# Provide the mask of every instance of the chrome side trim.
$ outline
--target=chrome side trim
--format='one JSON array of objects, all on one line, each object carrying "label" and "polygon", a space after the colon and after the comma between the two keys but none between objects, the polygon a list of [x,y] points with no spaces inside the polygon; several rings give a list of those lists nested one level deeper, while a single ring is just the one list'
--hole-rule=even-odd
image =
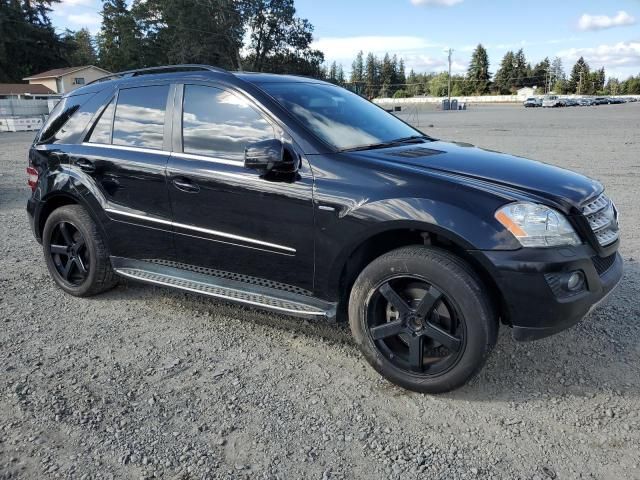
[{"label": "chrome side trim", "polygon": [[83,142],[82,145],[85,146],[120,150],[161,155],[165,155],[166,156],[171,155],[171,152],[164,150],[153,149],[141,147],[119,145],[107,144],[103,144],[88,142]]},{"label": "chrome side trim", "polygon": [[220,237],[267,247],[286,252],[290,254],[294,254],[297,252],[294,248],[250,238],[228,233],[194,226],[148,216],[124,211],[111,208],[105,208],[106,213],[114,214],[167,225],[177,228],[181,228]]},{"label": "chrome side trim", "polygon": [[186,159],[200,160],[209,162],[239,167],[243,167],[243,163],[241,161],[237,161],[225,159],[196,154],[192,154],[180,152],[173,152],[171,156]]}]

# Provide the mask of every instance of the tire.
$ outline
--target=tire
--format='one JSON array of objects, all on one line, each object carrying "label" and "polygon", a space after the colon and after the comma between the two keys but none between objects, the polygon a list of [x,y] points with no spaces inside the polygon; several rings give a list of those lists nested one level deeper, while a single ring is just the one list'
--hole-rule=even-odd
[{"label": "tire", "polygon": [[[470,380],[484,365],[496,341],[498,329],[497,319],[482,283],[467,264],[447,251],[423,246],[412,246],[398,249],[383,255],[372,262],[358,276],[351,292],[349,304],[349,323],[356,343],[371,366],[389,381],[406,389],[422,393],[442,393],[458,388]],[[402,309],[412,313],[403,316]],[[424,318],[421,314],[430,309]],[[382,313],[386,318],[378,319]],[[401,310],[395,304],[403,305]],[[413,293],[417,299],[410,298]],[[425,367],[426,361],[432,362]]]},{"label": "tire", "polygon": [[43,250],[46,263],[52,277],[58,286],[67,293],[80,297],[89,297],[113,288],[117,283],[117,277],[111,266],[108,250],[102,235],[97,226],[86,210],[81,205],[67,205],[54,210],[47,219],[43,232]]}]

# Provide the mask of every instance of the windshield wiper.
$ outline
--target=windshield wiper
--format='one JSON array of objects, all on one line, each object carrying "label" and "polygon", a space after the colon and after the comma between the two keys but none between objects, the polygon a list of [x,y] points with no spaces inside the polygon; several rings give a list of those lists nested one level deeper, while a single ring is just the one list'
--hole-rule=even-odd
[{"label": "windshield wiper", "polygon": [[374,143],[365,145],[341,149],[340,152],[345,152],[358,151],[378,149],[391,147],[405,144],[410,143],[422,143],[425,141],[432,141],[432,139],[425,135],[412,135],[414,136],[405,137],[385,142]]}]

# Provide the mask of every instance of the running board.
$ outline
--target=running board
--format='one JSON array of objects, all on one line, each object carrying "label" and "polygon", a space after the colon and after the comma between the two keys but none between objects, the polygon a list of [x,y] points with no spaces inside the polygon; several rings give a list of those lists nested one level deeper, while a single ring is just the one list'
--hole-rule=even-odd
[{"label": "running board", "polygon": [[111,257],[111,263],[116,273],[124,277],[148,283],[170,287],[197,293],[229,301],[257,307],[303,318],[314,318],[323,317],[329,320],[335,320],[336,312],[336,303],[328,302],[314,297],[229,279],[164,265],[158,263],[118,257]]}]

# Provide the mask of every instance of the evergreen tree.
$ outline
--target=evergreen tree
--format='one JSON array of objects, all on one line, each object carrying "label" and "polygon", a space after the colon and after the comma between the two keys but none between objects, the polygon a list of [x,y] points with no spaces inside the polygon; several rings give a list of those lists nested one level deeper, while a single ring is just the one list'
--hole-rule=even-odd
[{"label": "evergreen tree", "polygon": [[344,71],[342,64],[339,64],[337,68],[336,76],[336,80],[337,84],[341,85],[345,85],[346,81]]},{"label": "evergreen tree", "polygon": [[102,19],[102,26],[97,41],[99,48],[100,65],[107,70],[115,72],[139,67],[145,65],[140,61],[142,46],[137,25],[132,13],[127,8],[125,0],[103,0]]},{"label": "evergreen tree", "polygon": [[380,72],[380,78],[379,82],[381,85],[380,96],[385,97],[391,97],[391,86],[393,82],[394,73],[391,58],[387,52],[383,58],[381,67]]},{"label": "evergreen tree", "polygon": [[56,33],[49,18],[50,6],[59,0],[0,0],[0,82],[18,82],[27,76],[54,68],[68,65],[64,58],[65,45]]},{"label": "evergreen tree", "polygon": [[370,99],[374,98],[377,93],[376,89],[379,83],[378,71],[378,61],[374,54],[370,52],[367,56],[364,71],[365,91],[365,95]]},{"label": "evergreen tree", "polygon": [[81,30],[74,32],[67,30],[63,39],[66,51],[65,58],[69,65],[74,66],[95,65],[97,62],[97,56],[93,39],[88,29],[81,29]]},{"label": "evergreen tree", "polygon": [[405,66],[404,61],[401,57],[398,64],[398,76],[397,83],[402,84],[403,88],[404,88],[407,81],[405,73]]},{"label": "evergreen tree", "polygon": [[508,51],[504,56],[502,60],[499,68],[494,77],[494,85],[497,92],[501,94],[510,94],[515,84],[515,74],[514,70],[515,66],[515,56],[512,51]]},{"label": "evergreen tree", "polygon": [[328,75],[327,77],[329,81],[333,83],[337,83],[337,65],[336,61],[333,61],[330,66],[328,70]]},{"label": "evergreen tree", "polygon": [[352,64],[352,68],[350,78],[350,83],[358,83],[363,82],[364,78],[364,67],[363,52],[360,50]]},{"label": "evergreen tree", "polygon": [[567,86],[568,91],[571,93],[576,93],[580,94],[585,92],[585,87],[589,78],[590,69],[587,63],[582,56],[580,57],[572,69]]},{"label": "evergreen tree", "polygon": [[488,92],[491,75],[489,71],[489,61],[486,49],[480,43],[478,45],[472,54],[469,66],[467,72],[467,81],[469,82],[471,91],[476,94],[481,95]]},{"label": "evergreen tree", "polygon": [[549,84],[549,77],[551,68],[551,64],[548,57],[545,57],[545,59],[538,63],[532,68],[530,82],[530,86],[536,86],[538,92],[546,92]]},{"label": "evergreen tree", "polygon": [[530,66],[527,64],[525,55],[523,49],[519,49],[516,53],[514,57],[513,74],[513,81],[512,90],[514,90],[527,85],[527,82],[530,76]]}]

